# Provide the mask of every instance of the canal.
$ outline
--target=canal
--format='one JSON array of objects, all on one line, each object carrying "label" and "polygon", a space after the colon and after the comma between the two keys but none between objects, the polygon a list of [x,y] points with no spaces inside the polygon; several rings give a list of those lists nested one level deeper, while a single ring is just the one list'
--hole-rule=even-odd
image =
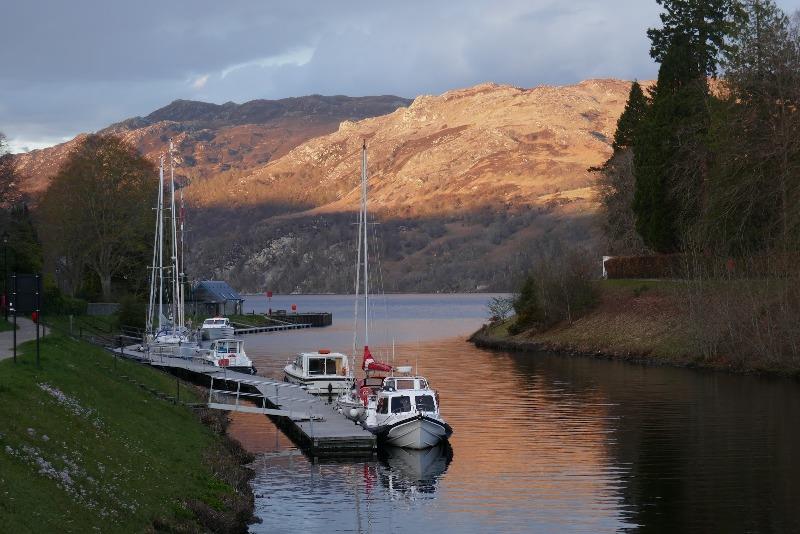
[{"label": "canal", "polygon": [[[487,295],[392,295],[372,300],[371,349],[386,358],[401,362],[413,363],[441,394],[442,412],[455,430],[449,446],[423,452],[387,450],[374,460],[351,462],[316,462],[306,457],[263,416],[235,413],[231,433],[257,455],[253,485],[260,524],[251,526],[251,532],[329,531],[334,532],[584,532],[646,531],[667,532],[800,532],[800,461],[800,386],[797,382],[541,354],[517,354],[476,349],[464,339],[487,319]],[[263,375],[280,378],[286,361],[297,351],[321,348],[350,352],[353,344],[353,298],[340,296],[280,296],[271,300],[256,295],[246,301],[246,309],[289,309],[295,303],[300,311],[332,311],[335,323],[331,327],[246,337],[246,349]]]}]

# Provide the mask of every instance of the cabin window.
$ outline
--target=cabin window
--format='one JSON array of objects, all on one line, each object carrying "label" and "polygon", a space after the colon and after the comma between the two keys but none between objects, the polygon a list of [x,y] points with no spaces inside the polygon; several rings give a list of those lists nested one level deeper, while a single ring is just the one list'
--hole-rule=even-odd
[{"label": "cabin window", "polygon": [[391,398],[391,409],[392,413],[396,413],[407,412],[411,411],[410,396],[398,396]]},{"label": "cabin window", "polygon": [[415,389],[414,384],[414,379],[396,379],[396,390],[411,390]]},{"label": "cabin window", "polygon": [[341,364],[337,365],[339,361],[337,358],[309,358],[309,364],[308,375],[333,375],[337,374],[341,368]]},{"label": "cabin window", "polygon": [[435,406],[433,396],[429,395],[418,395],[415,400],[417,409],[418,411],[431,412],[435,412]]},{"label": "cabin window", "polygon": [[427,381],[424,379],[420,379],[420,389],[427,389],[428,387]]},{"label": "cabin window", "polygon": [[384,398],[379,398],[378,401],[376,411],[379,413],[383,414],[387,414],[388,412],[388,399]]}]

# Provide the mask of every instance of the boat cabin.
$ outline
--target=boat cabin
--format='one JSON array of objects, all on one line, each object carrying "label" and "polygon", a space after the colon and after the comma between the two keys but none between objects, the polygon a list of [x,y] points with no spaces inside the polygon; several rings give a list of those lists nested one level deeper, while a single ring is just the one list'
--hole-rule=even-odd
[{"label": "boat cabin", "polygon": [[202,327],[205,328],[214,328],[229,327],[230,323],[229,319],[224,317],[215,317],[204,320]]},{"label": "boat cabin", "polygon": [[390,377],[383,380],[383,389],[388,391],[409,390],[424,390],[429,388],[427,381],[424,377]]},{"label": "boat cabin", "polygon": [[437,412],[437,406],[435,394],[432,390],[408,390],[404,391],[383,392],[377,397],[376,412],[379,414],[418,412],[426,412],[433,413]]},{"label": "boat cabin", "polygon": [[229,356],[234,356],[243,352],[243,340],[227,339],[220,339],[212,342],[210,348],[213,354],[218,358],[224,358]]},{"label": "boat cabin", "polygon": [[323,350],[317,352],[303,353],[298,354],[292,365],[299,375],[311,378],[330,375],[345,376],[347,373],[348,364],[346,355],[339,353],[333,353]]}]

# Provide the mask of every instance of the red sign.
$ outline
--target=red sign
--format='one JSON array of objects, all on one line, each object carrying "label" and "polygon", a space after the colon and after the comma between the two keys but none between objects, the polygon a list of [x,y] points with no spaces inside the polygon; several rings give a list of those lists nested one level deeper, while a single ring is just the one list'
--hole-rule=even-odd
[{"label": "red sign", "polygon": [[229,365],[230,361],[228,358],[221,358],[223,359],[219,359],[218,363],[220,367],[226,367]]},{"label": "red sign", "polygon": [[297,306],[296,304],[292,304],[291,306],[291,310],[294,312],[298,311],[297,310]]},{"label": "red sign", "polygon": [[268,298],[272,298],[273,294],[273,292],[272,291],[268,291],[267,290],[266,295]]}]

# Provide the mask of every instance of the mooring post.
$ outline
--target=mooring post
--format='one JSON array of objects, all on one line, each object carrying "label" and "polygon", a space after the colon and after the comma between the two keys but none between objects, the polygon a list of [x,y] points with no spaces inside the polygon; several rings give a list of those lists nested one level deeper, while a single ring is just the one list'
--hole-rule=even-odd
[{"label": "mooring post", "polygon": [[12,283],[13,299],[10,304],[11,304],[11,310],[13,314],[13,360],[16,365],[17,362],[17,336],[16,332],[17,326],[17,314],[16,310],[17,294],[17,278],[16,273],[12,273]]},{"label": "mooring post", "polygon": [[239,404],[240,391],[241,387],[241,381],[237,382],[236,402],[235,404],[237,408]]},{"label": "mooring post", "polygon": [[41,313],[41,274],[35,274],[35,303],[36,311],[35,309],[36,318],[35,322],[36,334],[36,364],[37,368],[40,367],[40,335]]},{"label": "mooring post", "polygon": [[209,378],[211,378],[209,393],[209,398],[208,403],[210,404],[212,401],[213,387],[214,379],[213,375]]}]

